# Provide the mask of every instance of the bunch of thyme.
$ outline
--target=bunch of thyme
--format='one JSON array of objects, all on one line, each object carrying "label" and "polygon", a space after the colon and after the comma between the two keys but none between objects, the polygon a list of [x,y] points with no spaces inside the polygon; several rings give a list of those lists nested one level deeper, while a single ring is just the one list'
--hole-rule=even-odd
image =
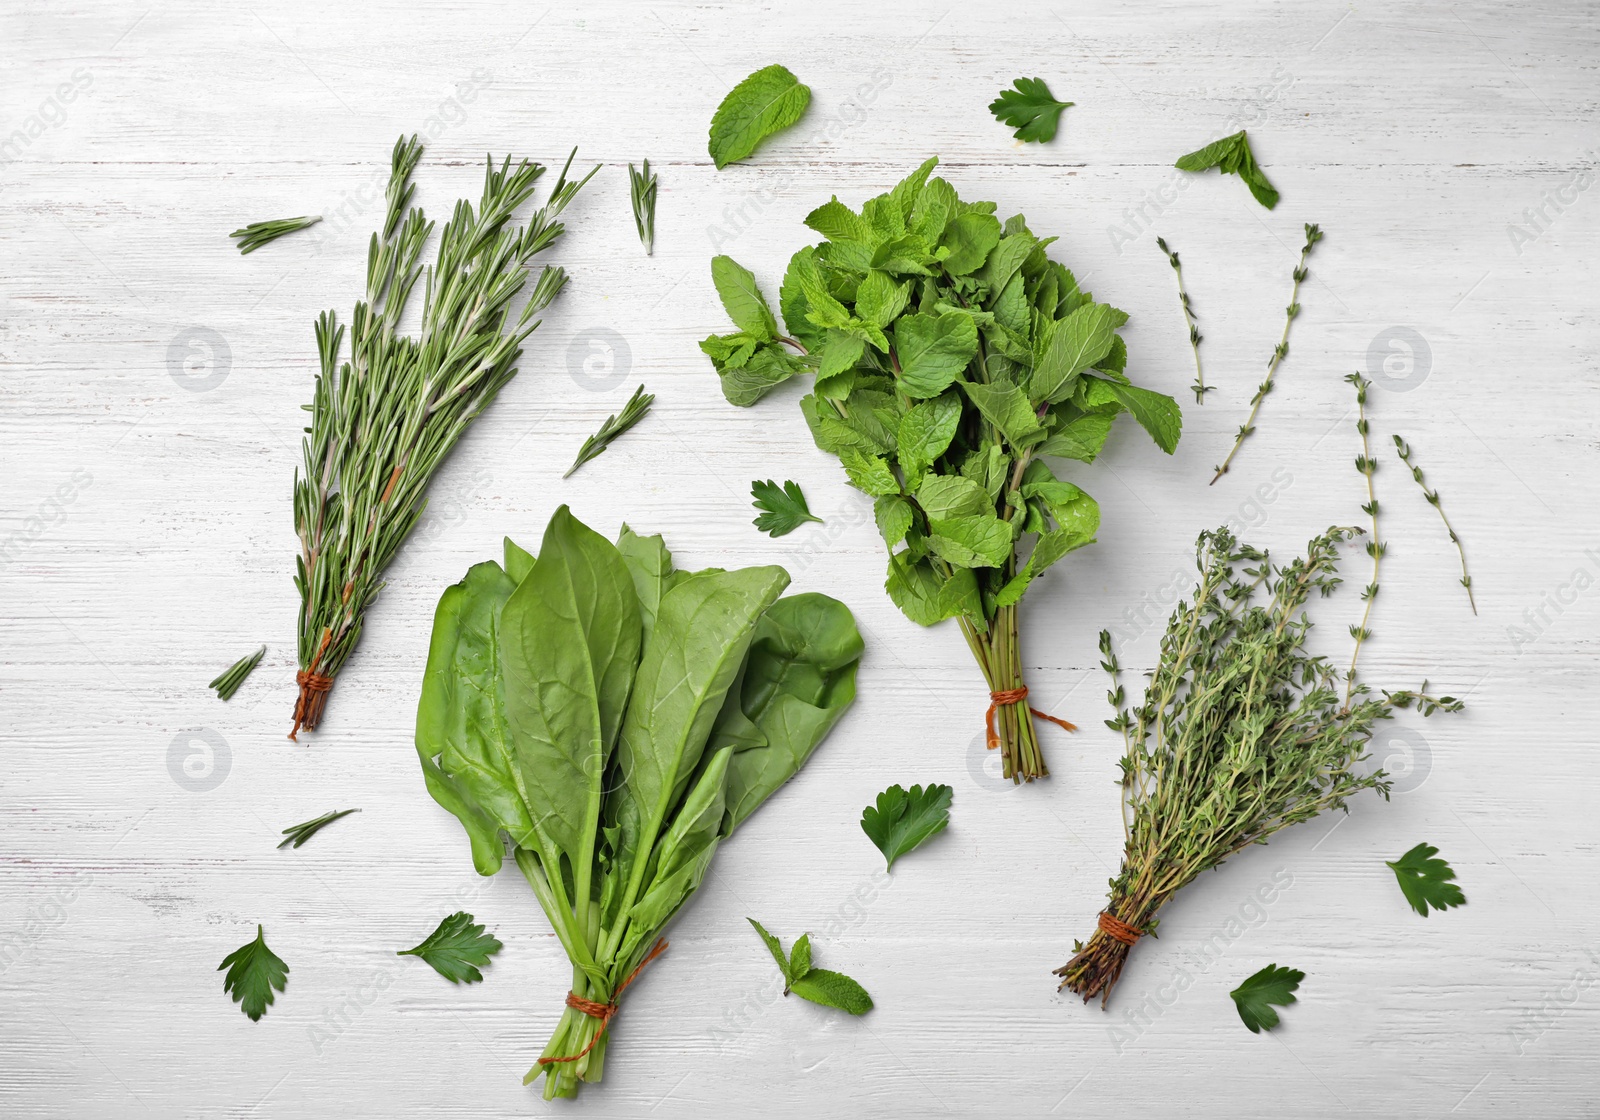
[{"label": "bunch of thyme", "polygon": [[1097,930],[1056,973],[1067,990],[1106,1002],[1138,937],[1156,931],[1161,907],[1198,875],[1282,829],[1345,805],[1350,796],[1370,788],[1387,798],[1391,782],[1381,769],[1363,773],[1364,750],[1378,722],[1415,705],[1424,715],[1460,709],[1460,701],[1421,690],[1374,694],[1361,684],[1342,702],[1340,672],[1328,659],[1305,651],[1311,624],[1303,609],[1313,592],[1326,597],[1338,584],[1338,545],[1362,534],[1359,529],[1334,527],[1309,541],[1306,555],[1280,568],[1272,565],[1267,553],[1239,543],[1225,528],[1201,533],[1196,549],[1200,579],[1190,601],[1180,602],[1170,618],[1142,705],[1128,709],[1108,632],[1101,635],[1102,666],[1112,675],[1111,701],[1118,715],[1106,725],[1123,733],[1127,749],[1121,764],[1124,794],[1125,856]]},{"label": "bunch of thyme", "polygon": [[[480,206],[459,200],[439,239],[436,263],[424,270],[420,255],[434,225],[410,201],[422,146],[415,135],[398,140],[393,150],[385,222],[369,245],[366,299],[353,308],[348,361],[339,361],[345,329],[326,311],[315,325],[320,364],[303,445],[304,469],[295,476],[294,517],[301,544],[296,579],[302,602],[298,624],[298,690],[293,729],[316,729],[328,691],[359,637],[364,612],[384,586],[382,574],[423,513],[429,481],[460,437],[515,375],[524,340],[539,324],[538,315],[566,283],[560,267],[543,268],[519,314],[509,307],[527,283],[529,261],[559,238],[565,229],[555,218],[589,178],[569,182],[565,165],[546,203],[520,227],[511,224],[514,211],[531,197],[545,168],[537,163],[488,160]],[[417,282],[425,278],[420,337],[402,336],[398,328]]]}]

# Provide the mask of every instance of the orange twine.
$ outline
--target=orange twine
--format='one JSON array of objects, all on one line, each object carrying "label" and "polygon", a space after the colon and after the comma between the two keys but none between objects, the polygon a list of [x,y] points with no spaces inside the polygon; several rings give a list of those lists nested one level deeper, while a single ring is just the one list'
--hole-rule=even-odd
[{"label": "orange twine", "polygon": [[[1014,689],[990,692],[991,702],[986,713],[987,745],[988,749],[995,749],[1000,746],[1000,739],[997,733],[995,723],[995,714],[999,706],[1024,702],[1030,691],[1025,685]],[[1034,716],[1056,724],[1069,732],[1077,730],[1076,726],[1068,721],[1048,714],[1031,707],[1028,709]]]},{"label": "orange twine", "polygon": [[297,733],[303,726],[309,730],[315,730],[326,702],[326,696],[333,684],[333,678],[319,675],[307,670],[299,670],[295,676],[300,689],[294,709],[294,725],[288,737],[297,742]]},{"label": "orange twine", "polygon": [[1127,946],[1132,946],[1143,934],[1139,929],[1121,920],[1107,912],[1103,911],[1099,914],[1098,921],[1099,929],[1115,940]]},{"label": "orange twine", "polygon": [[610,1003],[601,1003],[583,998],[569,991],[565,1001],[566,1005],[589,1017],[599,1020],[600,1026],[584,1049],[576,1055],[560,1057],[541,1057],[537,1060],[539,1065],[577,1061],[588,1054],[607,1030],[610,1021],[619,1009],[617,1001],[625,990],[648,964],[667,949],[668,943],[659,937],[653,947],[616,990]]}]

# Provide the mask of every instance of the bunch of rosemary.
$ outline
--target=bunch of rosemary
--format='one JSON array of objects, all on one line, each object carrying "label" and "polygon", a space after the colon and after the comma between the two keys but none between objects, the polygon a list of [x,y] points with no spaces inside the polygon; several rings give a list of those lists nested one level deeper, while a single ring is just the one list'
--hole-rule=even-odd
[{"label": "bunch of rosemary", "polygon": [[[514,211],[531,197],[546,168],[535,163],[488,162],[480,206],[459,200],[439,239],[436,263],[424,269],[420,256],[434,225],[411,202],[411,176],[423,152],[417,136],[398,140],[393,150],[384,226],[369,245],[366,299],[353,308],[348,360],[339,361],[345,329],[326,311],[315,325],[320,365],[303,446],[304,470],[296,474],[293,515],[301,543],[296,580],[302,602],[298,624],[299,689],[292,730],[316,729],[328,691],[359,637],[364,612],[383,587],[382,574],[423,513],[429,481],[465,430],[515,375],[523,341],[540,323],[534,317],[554,299],[566,281],[559,266],[543,269],[519,314],[509,306],[527,284],[529,260],[559,238],[564,228],[555,218],[589,178],[568,182],[566,164],[545,204],[520,227],[510,224]],[[420,336],[403,336],[397,331],[417,282],[425,277]]]},{"label": "bunch of rosemary", "polygon": [[1375,695],[1359,684],[1341,701],[1339,672],[1326,658],[1306,653],[1305,644],[1311,625],[1303,610],[1313,591],[1325,597],[1338,585],[1337,553],[1340,543],[1362,534],[1359,529],[1334,527],[1310,541],[1305,556],[1277,569],[1266,553],[1239,543],[1226,529],[1203,532],[1196,547],[1200,580],[1190,602],[1180,602],[1169,621],[1142,705],[1127,709],[1108,633],[1101,635],[1102,664],[1114,679],[1109,698],[1118,715],[1106,725],[1124,734],[1127,752],[1121,762],[1126,843],[1123,862],[1096,932],[1056,974],[1064,978],[1061,987],[1106,1002],[1138,937],[1155,931],[1162,905],[1195,878],[1251,844],[1263,843],[1278,830],[1345,806],[1349,797],[1370,788],[1387,798],[1390,782],[1382,770],[1364,772],[1360,765],[1376,722],[1414,705],[1425,715],[1461,709],[1459,700],[1430,696],[1425,689]]}]

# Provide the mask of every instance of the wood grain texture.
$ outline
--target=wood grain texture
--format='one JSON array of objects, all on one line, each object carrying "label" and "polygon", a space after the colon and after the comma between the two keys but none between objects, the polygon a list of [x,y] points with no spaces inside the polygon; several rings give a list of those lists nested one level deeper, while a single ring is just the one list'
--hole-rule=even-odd
[{"label": "wood grain texture", "polygon": [[[551,1110],[518,1082],[558,1017],[568,967],[530,893],[513,873],[479,881],[458,826],[426,797],[410,745],[411,715],[437,594],[508,534],[533,539],[561,501],[597,527],[660,531],[687,565],[786,563],[797,588],[845,597],[869,640],[858,703],[805,771],[730,843],[617,1020],[606,1080],[575,1105],[589,1116],[1593,1116],[1600,1112],[1596,686],[1600,572],[1594,75],[1600,51],[1592,4],[1466,2],[1014,5],[607,3],[536,8],[468,0],[357,6],[270,0],[249,6],[13,3],[0,18],[8,75],[0,111],[0,445],[4,796],[0,827],[0,1114],[21,1117],[517,1117]],[[1036,701],[1084,727],[1073,737],[1042,729],[1054,778],[1032,789],[1001,788],[981,747],[982,683],[953,627],[915,628],[881,594],[883,559],[867,503],[808,439],[791,386],[749,411],[726,406],[695,340],[723,327],[706,262],[728,251],[773,291],[808,210],[834,193],[857,204],[936,152],[961,193],[1021,212],[1099,296],[1131,312],[1127,340],[1139,381],[1185,397],[1193,368],[1159,232],[1182,253],[1213,392],[1170,459],[1127,430],[1098,465],[1073,472],[1105,510],[1099,543],[1056,568],[1026,600],[1026,662]],[[1433,684],[1469,700],[1461,717],[1399,722],[1379,754],[1406,777],[1389,805],[1371,798],[1240,857],[1173,903],[1104,1012],[1056,995],[1051,972],[1090,931],[1122,842],[1094,637],[1112,625],[1126,666],[1148,668],[1199,529],[1229,520],[1279,551],[1361,513],[1348,371],[1392,363],[1371,402],[1390,555],[1364,670],[1375,685]],[[520,375],[440,473],[426,524],[400,557],[316,736],[288,744],[294,648],[290,486],[315,356],[314,314],[354,302],[393,138],[423,131],[418,197],[436,219],[477,190],[484,151],[607,165],[575,203],[555,258],[574,278],[530,343]],[[808,117],[747,162],[714,172],[704,133],[719,97],[747,72],[776,60],[814,88]],[[855,823],[862,806],[890,782],[947,781],[957,789],[951,829],[887,876]],[[784,998],[745,914],[864,982],[878,1009],[858,1021]],[[481,985],[453,989],[419,962],[393,957],[453,909],[468,908],[507,944]],[[1230,476],[1208,488],[1274,343],[1304,220],[1325,228],[1278,385]],[[293,972],[275,1007],[254,1025],[225,998],[215,965],[260,923]],[[1382,862],[1426,839],[1454,863],[1471,904],[1424,921],[1409,912]],[[1018,147],[984,107],[1014,76],[1038,74],[1072,107],[1054,144]],[[1284,201],[1268,214],[1236,179],[1174,173],[1173,158],[1242,126]],[[1272,1035],[1245,1034],[1225,993],[1269,961],[1305,970],[1299,1001]],[[825,521],[774,542],[750,528],[749,482],[794,477]],[[1448,540],[1386,444],[1403,432],[1467,543],[1481,615],[1468,613]],[[651,417],[565,484],[558,479],[584,437],[642,380],[659,396]],[[643,257],[628,212],[625,162],[648,156],[661,177],[656,253]],[[224,234],[251,220],[312,212],[326,221],[241,260]],[[272,847],[285,825],[346,805],[365,810],[290,853]],[[203,683],[264,640],[269,656],[228,705]],[[1352,592],[1322,605],[1319,639],[1336,652],[1359,608]],[[1388,329],[1420,335],[1430,355],[1407,366]]]}]

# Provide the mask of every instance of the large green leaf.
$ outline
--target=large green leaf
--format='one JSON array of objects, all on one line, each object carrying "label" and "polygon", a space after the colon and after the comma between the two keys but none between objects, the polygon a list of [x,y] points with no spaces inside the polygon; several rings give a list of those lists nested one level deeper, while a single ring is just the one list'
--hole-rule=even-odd
[{"label": "large green leaf", "polygon": [[909,488],[920,484],[921,477],[948,448],[955,434],[962,412],[961,402],[955,394],[945,394],[933,399],[918,402],[902,418],[897,431],[897,456]]},{"label": "large green leaf", "polygon": [[726,255],[719,255],[712,258],[711,269],[714,284],[728,316],[741,330],[762,341],[772,340],[777,334],[776,321],[751,272]]},{"label": "large green leaf", "polygon": [[929,547],[939,556],[955,566],[969,568],[1003,566],[1011,553],[1014,534],[1009,524],[988,513],[974,516],[958,516],[942,519],[930,519]]},{"label": "large green leaf", "polygon": [[997,427],[1012,448],[1020,450],[1039,442],[1045,435],[1028,397],[1016,383],[1000,382],[992,384],[966,383],[962,387],[985,418]]},{"label": "large green leaf", "polygon": [[617,542],[617,548],[631,576],[637,597],[641,620],[641,648],[648,640],[658,612],[660,600],[673,580],[674,572],[670,553],[660,535],[640,536],[624,523]]},{"label": "large green leaf", "polygon": [[894,346],[900,369],[897,380],[902,391],[915,400],[936,397],[958,379],[977,352],[978,341],[976,328],[971,318],[960,314],[937,315],[914,313],[899,318],[894,327]]},{"label": "large green leaf", "polygon": [[1126,314],[1108,305],[1091,303],[1080,307],[1055,325],[1049,346],[1040,359],[1031,377],[1028,395],[1036,403],[1061,401],[1070,396],[1080,375],[1105,357],[1112,348],[1116,329],[1126,322]]}]

